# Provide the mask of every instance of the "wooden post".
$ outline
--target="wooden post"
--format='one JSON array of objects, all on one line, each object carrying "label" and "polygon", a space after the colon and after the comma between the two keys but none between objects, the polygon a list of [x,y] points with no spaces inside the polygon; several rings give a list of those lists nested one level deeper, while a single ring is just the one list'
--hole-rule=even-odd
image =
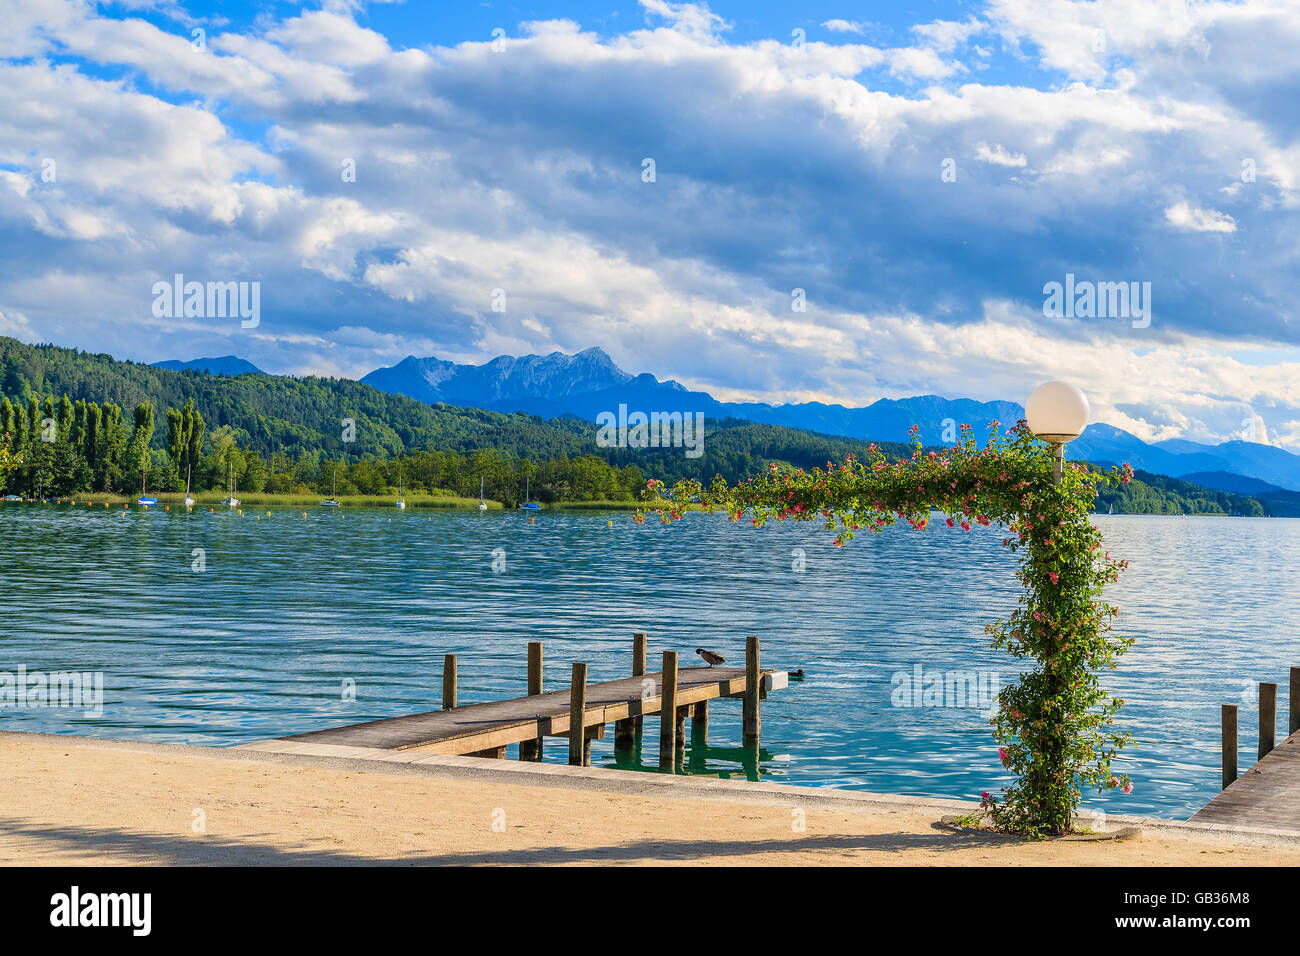
[{"label": "wooden post", "polygon": [[675,723],[675,745],[677,756],[684,754],[685,750],[685,722],[691,707],[688,705],[681,705],[676,708]]},{"label": "wooden post", "polygon": [[[635,737],[641,733],[642,719],[639,715],[620,720],[615,722],[615,739],[614,743],[617,750],[630,750],[635,746]],[[642,633],[634,633],[634,640],[632,673],[634,677],[644,676],[646,663],[646,635]]]},{"label": "wooden post", "polygon": [[[528,647],[527,682],[529,696],[540,695],[542,691],[542,674],[543,646],[541,642],[529,642]],[[534,740],[521,742],[519,746],[519,759],[534,762],[541,761],[543,749],[543,738],[539,736]]]},{"label": "wooden post", "polygon": [[1221,706],[1222,724],[1221,746],[1222,752],[1222,786],[1224,790],[1237,779],[1237,759],[1238,753],[1237,730],[1237,706],[1225,704]]},{"label": "wooden post", "polygon": [[660,717],[660,757],[659,764],[661,768],[673,768],[675,764],[676,745],[677,655],[675,651],[664,651],[663,657]]},{"label": "wooden post", "polygon": [[743,699],[743,742],[746,746],[755,745],[759,742],[761,723],[759,699],[761,689],[759,640],[757,636],[747,636],[746,641],[746,687]]},{"label": "wooden post", "polygon": [[585,766],[584,757],[589,761],[590,746],[586,738],[584,723],[587,670],[587,663],[573,663],[572,670],[570,696],[569,765]]},{"label": "wooden post", "polygon": [[444,660],[442,702],[442,710],[454,709],[457,704],[457,662],[455,654],[446,654]]},{"label": "wooden post", "polygon": [[1258,758],[1261,759],[1274,749],[1276,744],[1276,716],[1277,684],[1260,682],[1259,687],[1259,725]]},{"label": "wooden post", "polygon": [[[634,633],[633,662],[632,673],[634,677],[645,677],[647,670],[647,635],[643,632]],[[634,718],[634,731],[637,736],[641,735],[643,726],[643,717],[639,715]]]},{"label": "wooden post", "polygon": [[694,705],[691,716],[691,732],[693,747],[707,747],[707,741],[709,712],[707,700],[698,702]]},{"label": "wooden post", "polygon": [[1289,705],[1289,729],[1288,734],[1293,734],[1300,730],[1300,667],[1291,667],[1290,672]]}]

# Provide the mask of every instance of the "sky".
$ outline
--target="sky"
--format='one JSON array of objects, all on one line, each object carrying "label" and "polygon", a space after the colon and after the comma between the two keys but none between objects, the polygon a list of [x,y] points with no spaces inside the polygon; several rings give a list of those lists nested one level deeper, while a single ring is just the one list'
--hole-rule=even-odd
[{"label": "sky", "polygon": [[[1149,439],[1251,440],[1300,451],[1300,56],[1300,5],[1291,0],[996,0],[957,2],[575,0],[529,3],[182,3],[169,1],[0,0],[0,333],[142,361],[236,354],[273,373],[359,376],[411,354],[478,363],[498,355],[604,348],[623,369],[674,379],[724,400],[823,401],[854,405],[920,394],[1021,401],[1040,382],[1059,378],[1081,386],[1099,419]],[[183,282],[241,283],[258,294],[255,319],[219,314],[204,300],[176,316],[160,286]],[[1053,282],[1081,297],[1098,288],[1107,309],[1052,308]]]}]

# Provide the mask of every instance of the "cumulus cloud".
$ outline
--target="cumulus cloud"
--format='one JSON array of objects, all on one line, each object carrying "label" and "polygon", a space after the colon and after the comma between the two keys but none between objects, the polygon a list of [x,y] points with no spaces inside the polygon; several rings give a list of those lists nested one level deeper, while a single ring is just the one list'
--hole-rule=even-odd
[{"label": "cumulus cloud", "polygon": [[1024,167],[1028,164],[1025,155],[1021,153],[1011,153],[999,144],[990,145],[985,142],[979,142],[976,147],[976,157],[984,162],[996,165],[1012,167]]},{"label": "cumulus cloud", "polygon": [[[604,36],[567,19],[522,23],[507,43],[405,44],[361,24],[347,2],[209,33],[206,50],[194,50],[188,33],[68,0],[13,0],[0,61],[0,330],[143,359],[235,352],[270,370],[358,375],[410,353],[480,360],[495,353],[604,346],[623,366],[678,379],[724,397],[849,402],[927,392],[1018,399],[1038,380],[1096,369],[1090,393],[1111,422],[1149,437],[1226,437],[1240,426],[1243,404],[1259,410],[1261,433],[1293,444],[1300,407],[1295,363],[1244,364],[1241,351],[1300,345],[1292,294],[1299,271],[1300,148],[1289,59],[1256,55],[1300,33],[1300,13],[1281,4],[1171,4],[1168,17],[1151,17],[1129,1],[994,0],[966,20],[923,23],[904,33],[915,45],[881,48],[853,40],[867,24],[826,20],[838,42],[730,41],[729,24],[703,4],[642,0],[645,26]],[[149,311],[151,282],[181,272],[198,279],[261,281],[263,325],[252,331],[218,319],[158,320]],[[1095,281],[1151,281],[1156,309],[1151,326],[1044,319],[1040,289],[1068,273]],[[1231,66],[1244,70],[1269,102],[1242,96]],[[974,82],[992,58],[1015,81]],[[808,312],[791,310],[793,289],[804,289]]]},{"label": "cumulus cloud", "polygon": [[1236,224],[1232,217],[1216,210],[1197,208],[1184,201],[1165,208],[1165,218],[1170,224],[1179,229],[1187,231],[1232,233],[1236,231]]},{"label": "cumulus cloud", "polygon": [[820,24],[825,29],[832,32],[842,33],[861,34],[865,32],[867,24],[855,21],[850,21],[842,19],[829,19]]}]

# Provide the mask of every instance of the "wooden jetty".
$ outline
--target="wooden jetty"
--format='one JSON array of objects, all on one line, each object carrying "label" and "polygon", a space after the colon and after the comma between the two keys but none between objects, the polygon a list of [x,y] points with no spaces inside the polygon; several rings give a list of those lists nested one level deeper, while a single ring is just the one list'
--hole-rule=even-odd
[{"label": "wooden jetty", "polygon": [[1257,760],[1243,775],[1238,776],[1237,706],[1222,705],[1222,791],[1189,819],[1194,822],[1300,834],[1300,666],[1290,670],[1288,734],[1281,744],[1276,744],[1276,716],[1277,684],[1262,682],[1259,686],[1259,726]]},{"label": "wooden jetty", "polygon": [[[759,669],[759,638],[746,638],[746,667],[677,667],[677,652],[664,651],[662,671],[646,673],[646,635],[634,635],[632,676],[588,685],[586,663],[573,663],[571,686],[547,693],[542,691],[542,643],[530,643],[528,657],[528,697],[457,706],[457,656],[446,655],[443,676],[443,709],[275,738],[279,746],[325,744],[364,749],[505,758],[508,745],[519,745],[520,760],[540,761],[545,737],[568,737],[570,765],[590,765],[591,738],[604,739],[606,724],[615,723],[615,747],[633,746],[643,717],[672,714],[672,719],[660,719],[660,766],[673,767],[684,749],[684,720],[691,715],[693,739],[702,743],[707,733],[708,701],[720,698],[742,698],[745,745],[757,748],[760,729],[760,702],[769,691],[788,686],[786,672]],[[265,743],[242,744],[242,749],[260,749]]]}]

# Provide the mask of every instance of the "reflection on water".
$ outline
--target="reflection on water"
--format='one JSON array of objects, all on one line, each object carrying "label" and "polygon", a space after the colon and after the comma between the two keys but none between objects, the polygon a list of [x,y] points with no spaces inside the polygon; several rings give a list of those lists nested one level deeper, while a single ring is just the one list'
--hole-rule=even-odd
[{"label": "reflection on water", "polygon": [[[0,509],[0,555],[6,595],[0,605],[0,669],[104,671],[104,714],[44,708],[0,710],[4,728],[225,745],[438,707],[442,655],[458,653],[461,704],[525,694],[527,641],[544,640],[546,689],[564,687],[572,661],[588,661],[591,683],[630,674],[632,632],[649,632],[651,668],[665,648],[689,658],[699,645],[743,661],[745,634],[761,636],[764,667],[803,668],[808,679],[771,694],[763,706],[763,738],[755,769],[770,781],[971,799],[1005,783],[982,706],[933,706],[898,689],[919,671],[1012,682],[1016,661],[988,647],[983,626],[1013,608],[1020,594],[996,528],[971,531],[892,529],[836,549],[816,524],[775,524],[760,530],[697,514],[670,528],[634,524],[628,515],[540,513],[534,525],[517,513],[423,513],[352,509],[248,515],[4,505]],[[1123,609],[1118,626],[1139,642],[1106,681],[1128,702],[1120,722],[1137,740],[1119,768],[1134,776],[1135,793],[1088,798],[1108,810],[1186,817],[1218,789],[1219,704],[1241,703],[1243,765],[1254,752],[1254,681],[1278,681],[1285,716],[1288,667],[1300,663],[1300,520],[1100,516],[1108,548],[1133,566],[1108,595]],[[711,705],[708,747],[687,745],[685,771],[745,775],[738,699]],[[646,722],[646,755],[631,765],[657,767],[658,721]],[[616,765],[612,735],[593,742],[593,764]],[[563,742],[547,741],[547,760],[565,760]],[[505,572],[493,572],[493,550],[505,550]],[[191,571],[199,549],[207,570]]]}]

